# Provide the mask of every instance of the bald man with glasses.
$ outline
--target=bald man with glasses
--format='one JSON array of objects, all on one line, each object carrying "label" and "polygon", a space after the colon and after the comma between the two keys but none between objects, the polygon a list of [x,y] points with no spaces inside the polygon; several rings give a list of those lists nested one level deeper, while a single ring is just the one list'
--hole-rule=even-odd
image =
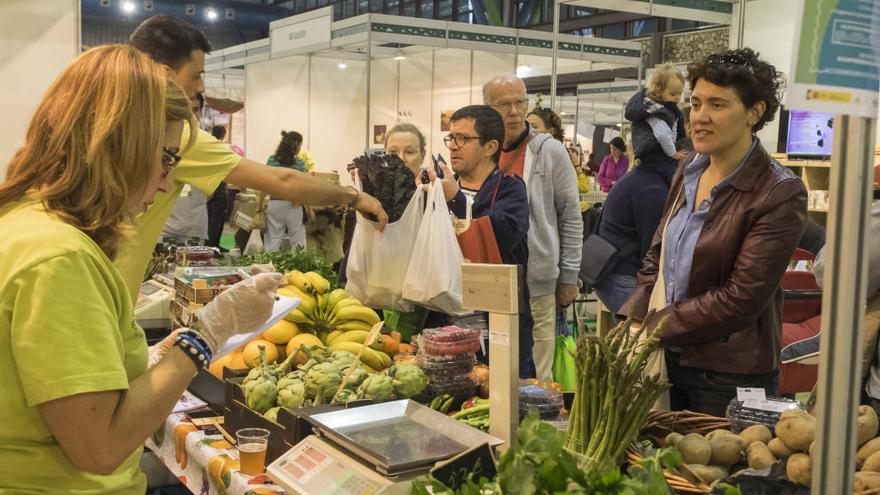
[{"label": "bald man with glasses", "polygon": [[506,74],[495,77],[483,86],[483,102],[499,112],[504,123],[505,135],[499,166],[505,174],[521,177],[526,183],[529,204],[528,261],[527,278],[532,315],[534,320],[533,339],[533,355],[538,379],[552,382],[552,366],[555,347],[555,325],[558,308],[570,305],[578,294],[577,278],[580,267],[583,229],[576,175],[563,144],[548,134],[534,134],[525,120],[528,108],[526,89],[522,80],[513,75]]}]

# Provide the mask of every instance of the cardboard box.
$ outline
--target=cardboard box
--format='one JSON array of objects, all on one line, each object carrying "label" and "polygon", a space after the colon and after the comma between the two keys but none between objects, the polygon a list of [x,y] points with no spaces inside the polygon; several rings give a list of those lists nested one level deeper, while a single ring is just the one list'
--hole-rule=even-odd
[{"label": "cardboard box", "polygon": [[185,280],[179,277],[175,277],[174,282],[174,286],[177,297],[191,303],[206,304],[226,289],[226,287],[204,288],[197,288]]}]

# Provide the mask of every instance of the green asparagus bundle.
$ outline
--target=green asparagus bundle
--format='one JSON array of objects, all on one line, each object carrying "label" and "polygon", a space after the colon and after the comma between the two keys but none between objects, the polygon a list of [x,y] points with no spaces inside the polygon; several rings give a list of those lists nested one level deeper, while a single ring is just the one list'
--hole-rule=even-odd
[{"label": "green asparagus bundle", "polygon": [[630,331],[630,322],[626,321],[614,328],[606,336],[585,335],[579,340],[576,353],[577,376],[577,388],[570,415],[567,448],[583,455],[585,467],[618,461],[630,443],[636,438],[654,403],[669,386],[665,378],[658,376],[646,376],[646,367],[651,354],[659,349],[659,329],[664,322],[649,336],[643,334],[645,327]]}]

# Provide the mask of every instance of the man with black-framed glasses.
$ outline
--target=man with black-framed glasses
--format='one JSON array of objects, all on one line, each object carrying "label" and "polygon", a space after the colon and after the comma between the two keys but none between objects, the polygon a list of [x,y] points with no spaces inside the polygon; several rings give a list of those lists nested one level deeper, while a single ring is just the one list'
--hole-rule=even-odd
[{"label": "man with black-framed glasses", "polygon": [[[466,218],[467,208],[470,203],[473,218],[489,216],[503,264],[521,265],[527,274],[529,257],[528,244],[529,217],[526,186],[520,177],[504,175],[497,166],[505,133],[503,123],[497,111],[487,105],[471,105],[459,109],[452,115],[450,132],[443,140],[450,152],[451,171],[445,164],[441,164],[443,175],[441,181],[449,209],[457,218]],[[524,304],[520,305],[519,332],[519,362],[520,378],[536,377],[532,358],[532,333],[533,321],[528,303],[528,287],[524,287]],[[429,168],[429,177],[432,182],[437,178],[433,170]]]},{"label": "man with black-framed glasses", "polygon": [[555,348],[555,332],[557,307],[570,305],[578,294],[577,278],[581,260],[583,225],[580,210],[576,175],[564,146],[548,134],[533,134],[526,121],[528,99],[523,81],[514,75],[506,74],[495,77],[483,86],[484,103],[498,111],[503,120],[505,136],[499,161],[500,169],[506,174],[520,177],[524,180],[528,193],[530,226],[528,238],[529,262],[527,279],[531,298],[530,304],[534,323],[533,337],[534,341],[533,353],[538,380],[552,381],[552,366]]}]

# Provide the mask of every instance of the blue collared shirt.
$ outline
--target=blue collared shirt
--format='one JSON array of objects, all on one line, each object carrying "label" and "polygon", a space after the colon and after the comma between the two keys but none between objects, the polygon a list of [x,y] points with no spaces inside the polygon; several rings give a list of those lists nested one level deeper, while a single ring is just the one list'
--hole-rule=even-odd
[{"label": "blue collared shirt", "polygon": [[713,188],[709,197],[702,202],[698,207],[694,208],[699,181],[709,162],[709,155],[698,155],[685,169],[683,174],[684,198],[682,205],[669,222],[666,232],[664,278],[666,285],[666,304],[683,301],[688,298],[689,280],[692,266],[694,249],[709,213],[710,208],[719,191],[731,184],[756,146],[758,140],[754,139],[751,146],[736,169]]}]

